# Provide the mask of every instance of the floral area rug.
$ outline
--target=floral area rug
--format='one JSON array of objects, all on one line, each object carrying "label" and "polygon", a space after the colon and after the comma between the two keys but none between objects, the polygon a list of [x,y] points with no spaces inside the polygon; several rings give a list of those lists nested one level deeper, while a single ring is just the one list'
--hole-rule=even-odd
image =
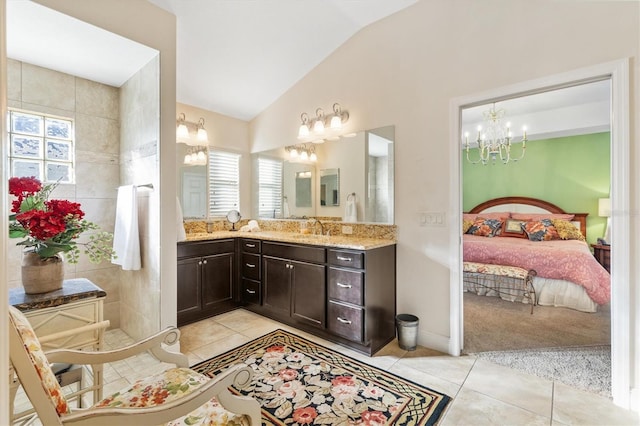
[{"label": "floral area rug", "polygon": [[258,400],[262,408],[263,425],[302,425],[313,424],[338,425],[435,425],[450,400],[449,396],[424,387],[390,373],[371,366],[285,331],[277,330],[228,352],[193,366],[194,370],[212,377],[234,364],[245,363],[255,370],[252,384],[240,392],[230,389],[236,393],[251,396]]}]

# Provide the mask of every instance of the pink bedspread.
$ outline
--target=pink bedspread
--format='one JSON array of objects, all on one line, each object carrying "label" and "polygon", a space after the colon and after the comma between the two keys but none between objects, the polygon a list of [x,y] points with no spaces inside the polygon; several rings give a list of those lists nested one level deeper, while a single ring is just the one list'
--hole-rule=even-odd
[{"label": "pink bedspread", "polygon": [[464,234],[463,261],[514,266],[529,270],[533,269],[542,277],[570,281],[584,287],[589,297],[595,302],[601,305],[610,301],[610,274],[599,264],[591,253],[586,243],[576,240],[558,240],[534,242],[527,239],[499,237],[490,238]]}]

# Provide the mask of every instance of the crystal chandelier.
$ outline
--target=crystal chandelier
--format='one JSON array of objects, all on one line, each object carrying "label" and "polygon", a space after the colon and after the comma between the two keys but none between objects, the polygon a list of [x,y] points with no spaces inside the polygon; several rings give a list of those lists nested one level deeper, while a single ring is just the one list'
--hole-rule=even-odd
[{"label": "crystal chandelier", "polygon": [[473,164],[481,163],[485,165],[489,163],[496,164],[498,159],[504,164],[514,161],[521,160],[525,154],[527,137],[526,132],[526,127],[522,128],[523,134],[521,142],[522,147],[520,156],[516,158],[512,157],[512,133],[510,129],[510,124],[508,121],[504,126],[500,123],[505,114],[503,109],[495,110],[495,103],[489,111],[484,112],[485,121],[487,122],[487,129],[483,132],[482,126],[478,126],[478,130],[476,142],[478,149],[479,157],[475,160],[470,159],[470,150],[469,135],[466,131],[465,136],[466,159]]}]

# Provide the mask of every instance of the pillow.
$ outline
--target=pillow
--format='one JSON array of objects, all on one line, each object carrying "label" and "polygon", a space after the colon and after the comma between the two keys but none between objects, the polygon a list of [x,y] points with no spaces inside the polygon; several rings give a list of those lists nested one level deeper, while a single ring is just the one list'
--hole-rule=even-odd
[{"label": "pillow", "polygon": [[578,228],[572,223],[568,221],[564,220],[556,219],[552,219],[552,222],[560,238],[564,240],[575,240],[586,241],[584,236]]},{"label": "pillow", "polygon": [[500,233],[496,236],[504,237],[527,238],[527,234],[523,231],[522,225],[529,220],[522,219],[505,219],[502,225]]},{"label": "pillow", "polygon": [[561,239],[560,238],[555,228],[551,219],[543,219],[538,221],[531,221],[525,222],[521,225],[523,230],[527,235],[530,241],[545,241]]},{"label": "pillow", "polygon": [[563,220],[570,221],[574,218],[574,214],[564,214],[542,213],[512,213],[511,218],[524,220],[539,221],[543,219],[558,219]]},{"label": "pillow", "polygon": [[469,234],[479,236],[493,237],[501,229],[502,221],[498,219],[487,219],[478,217],[473,223],[466,233]]},{"label": "pillow", "polygon": [[470,220],[463,220],[463,224],[462,226],[463,230],[463,234],[467,232],[472,225],[473,225],[474,221]]},{"label": "pillow", "polygon": [[492,219],[501,219],[510,217],[510,212],[489,212],[487,213],[463,213],[463,220],[469,220],[474,221],[479,218]]}]

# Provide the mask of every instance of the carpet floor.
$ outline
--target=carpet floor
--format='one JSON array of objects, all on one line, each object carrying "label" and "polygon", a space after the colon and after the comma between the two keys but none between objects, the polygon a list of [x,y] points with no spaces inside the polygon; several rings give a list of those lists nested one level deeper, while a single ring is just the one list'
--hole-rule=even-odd
[{"label": "carpet floor", "polygon": [[535,306],[534,313],[530,315],[530,305],[505,301],[495,297],[480,296],[464,292],[464,353],[505,350],[516,350],[530,348],[570,347],[577,346],[610,345],[610,305],[602,306],[597,313],[586,313],[566,308],[542,306]]},{"label": "carpet floor", "polygon": [[474,355],[481,359],[509,367],[550,380],[558,381],[577,388],[602,395],[611,398],[611,346],[593,346],[591,347],[571,347],[540,349],[532,349],[512,351],[482,352]]},{"label": "carpet floor", "polygon": [[450,401],[449,396],[417,384],[344,355],[283,330],[277,330],[230,351],[193,366],[194,370],[212,377],[232,364],[245,363],[254,369],[252,384],[238,393],[251,396],[258,400],[262,408],[263,424],[274,425],[326,424],[335,425],[362,424],[389,425],[435,425]]}]

